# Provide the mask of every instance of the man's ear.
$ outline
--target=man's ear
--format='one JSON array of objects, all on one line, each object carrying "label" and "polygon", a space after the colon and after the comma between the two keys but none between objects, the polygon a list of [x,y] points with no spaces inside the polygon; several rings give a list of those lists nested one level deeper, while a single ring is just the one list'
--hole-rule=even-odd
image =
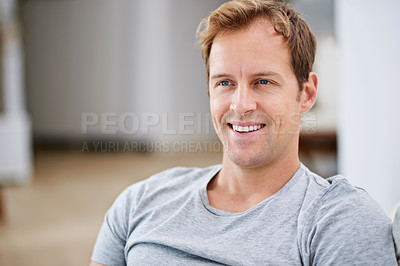
[{"label": "man's ear", "polygon": [[307,81],[303,83],[303,88],[301,98],[301,113],[304,113],[311,109],[311,108],[314,104],[316,100],[317,96],[318,77],[317,77],[316,73],[310,71],[309,76]]}]

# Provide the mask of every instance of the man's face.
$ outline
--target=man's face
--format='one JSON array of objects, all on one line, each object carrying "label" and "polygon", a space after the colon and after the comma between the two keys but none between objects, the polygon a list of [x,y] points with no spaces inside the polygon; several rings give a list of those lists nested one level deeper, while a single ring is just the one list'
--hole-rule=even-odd
[{"label": "man's face", "polygon": [[209,83],[210,105],[214,126],[219,137],[224,146],[224,160],[229,158],[234,164],[244,167],[262,167],[279,160],[283,160],[289,156],[297,156],[298,136],[303,97],[299,92],[297,80],[291,68],[289,49],[282,36],[276,33],[271,23],[265,19],[259,19],[252,23],[250,27],[242,30],[224,34],[218,34],[214,40],[210,54],[209,61],[210,76]]}]

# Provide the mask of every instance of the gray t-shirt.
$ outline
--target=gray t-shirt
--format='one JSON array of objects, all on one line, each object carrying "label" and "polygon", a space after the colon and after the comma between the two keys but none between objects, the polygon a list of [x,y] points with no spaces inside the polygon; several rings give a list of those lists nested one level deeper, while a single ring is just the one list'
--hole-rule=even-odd
[{"label": "gray t-shirt", "polygon": [[237,265],[397,265],[391,231],[391,222],[377,203],[363,190],[350,185],[342,176],[336,176],[326,180],[311,172],[303,165],[285,186],[272,196],[250,209],[240,213],[233,213],[216,209],[209,205],[206,189],[208,183],[221,168],[221,164],[206,168],[175,168],[164,171],[129,187],[118,197],[106,215],[93,251],[92,260],[106,265],[193,265],[214,264]]}]

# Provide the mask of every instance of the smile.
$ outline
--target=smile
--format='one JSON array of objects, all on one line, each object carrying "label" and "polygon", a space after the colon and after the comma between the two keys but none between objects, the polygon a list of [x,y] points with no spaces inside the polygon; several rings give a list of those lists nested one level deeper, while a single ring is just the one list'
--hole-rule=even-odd
[{"label": "smile", "polygon": [[259,130],[265,126],[265,124],[259,125],[241,126],[231,124],[227,124],[235,131],[241,133],[246,133],[255,131]]}]

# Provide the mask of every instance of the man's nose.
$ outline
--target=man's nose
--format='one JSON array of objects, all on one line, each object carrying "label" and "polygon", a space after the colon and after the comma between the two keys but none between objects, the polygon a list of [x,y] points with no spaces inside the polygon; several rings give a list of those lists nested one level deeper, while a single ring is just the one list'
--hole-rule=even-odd
[{"label": "man's nose", "polygon": [[245,115],[252,112],[253,111],[257,108],[257,103],[253,90],[249,86],[245,85],[239,85],[236,89],[232,97],[230,108],[234,112],[239,115]]}]

